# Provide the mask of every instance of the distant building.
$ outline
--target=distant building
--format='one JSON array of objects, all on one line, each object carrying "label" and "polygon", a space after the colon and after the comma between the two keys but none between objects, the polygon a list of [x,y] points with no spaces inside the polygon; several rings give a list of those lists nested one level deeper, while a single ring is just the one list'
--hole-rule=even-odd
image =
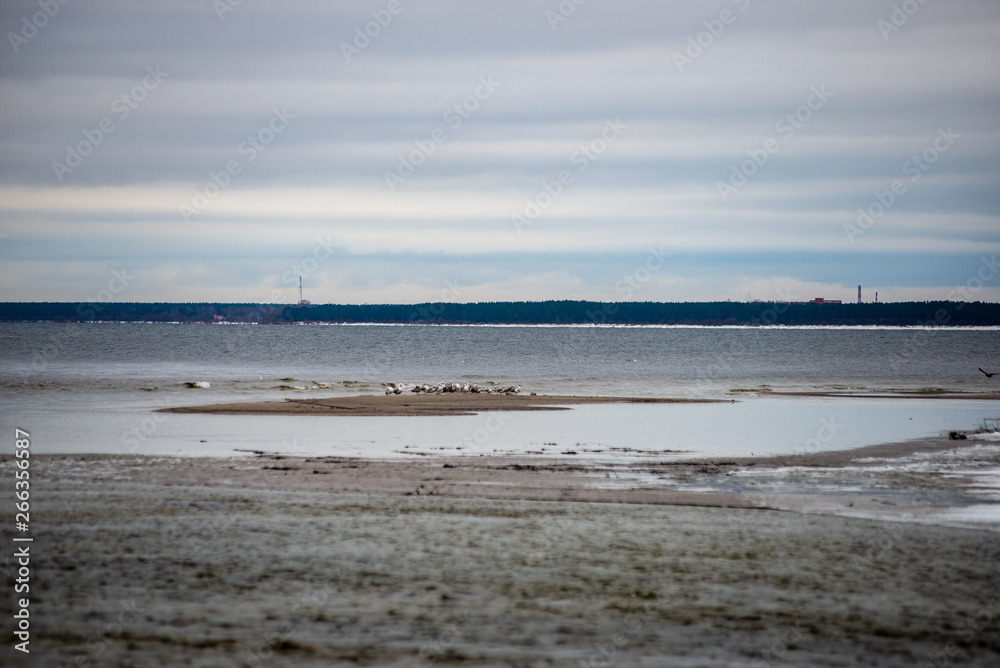
[{"label": "distant building", "polygon": [[819,297],[807,303],[820,304],[842,304],[842,300],[828,300],[822,297]]}]

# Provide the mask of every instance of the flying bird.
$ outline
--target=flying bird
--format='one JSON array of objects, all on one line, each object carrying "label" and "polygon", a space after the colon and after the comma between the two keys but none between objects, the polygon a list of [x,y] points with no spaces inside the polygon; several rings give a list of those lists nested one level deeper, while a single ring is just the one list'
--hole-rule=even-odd
[{"label": "flying bird", "polygon": [[989,373],[980,368],[978,370],[984,374],[987,378],[992,378],[993,376],[998,375],[997,372],[993,373]]}]

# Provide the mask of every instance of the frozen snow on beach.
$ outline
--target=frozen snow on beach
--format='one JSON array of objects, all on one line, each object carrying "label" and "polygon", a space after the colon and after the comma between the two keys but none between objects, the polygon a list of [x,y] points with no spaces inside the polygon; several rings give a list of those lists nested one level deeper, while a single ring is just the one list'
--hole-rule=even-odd
[{"label": "frozen snow on beach", "polygon": [[946,523],[959,523],[962,525],[969,523],[986,524],[995,526],[1000,524],[1000,504],[980,504],[950,509],[940,512],[937,516]]}]

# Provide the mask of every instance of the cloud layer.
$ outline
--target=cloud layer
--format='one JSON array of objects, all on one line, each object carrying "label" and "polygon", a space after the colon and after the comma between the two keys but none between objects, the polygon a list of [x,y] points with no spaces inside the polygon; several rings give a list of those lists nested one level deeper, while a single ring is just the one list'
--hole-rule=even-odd
[{"label": "cloud layer", "polygon": [[[885,300],[945,298],[1000,249],[1000,67],[1000,8],[993,2],[843,2],[816,7],[786,0],[614,3],[596,0],[469,2],[386,0],[353,3],[255,2],[52,3],[3,3],[0,132],[0,265],[3,300],[89,300],[117,270],[135,277],[119,297],[130,300],[295,301],[287,277],[302,274],[313,302],[404,302],[434,300],[458,282],[461,300],[576,298],[666,300],[777,298],[781,289],[799,298],[853,298],[859,282]],[[614,288],[653,252],[670,252],[670,260],[630,295]],[[977,299],[1000,300],[999,277],[974,291]]]}]

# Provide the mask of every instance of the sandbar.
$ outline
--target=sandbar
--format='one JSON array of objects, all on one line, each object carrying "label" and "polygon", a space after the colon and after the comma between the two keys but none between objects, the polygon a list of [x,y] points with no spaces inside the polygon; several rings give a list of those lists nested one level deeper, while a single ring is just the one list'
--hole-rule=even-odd
[{"label": "sandbar", "polygon": [[441,394],[365,395],[317,399],[288,399],[281,401],[265,401],[217,404],[198,406],[164,408],[160,412],[183,413],[269,415],[424,416],[472,415],[485,411],[515,411],[566,410],[573,405],[634,403],[647,404],[707,403],[728,403],[733,400],[685,398],[612,397],[608,396],[560,396],[550,395],[445,393]]}]

